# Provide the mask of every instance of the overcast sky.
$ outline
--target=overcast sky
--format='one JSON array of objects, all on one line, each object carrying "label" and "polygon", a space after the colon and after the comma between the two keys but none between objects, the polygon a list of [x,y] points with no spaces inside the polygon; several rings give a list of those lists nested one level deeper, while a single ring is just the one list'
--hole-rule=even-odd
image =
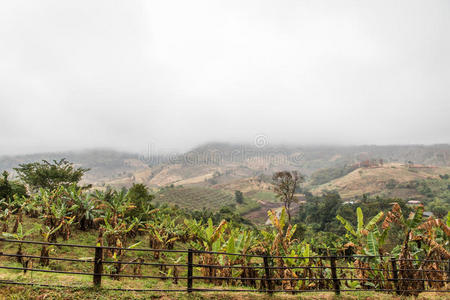
[{"label": "overcast sky", "polygon": [[0,1],[0,155],[101,147],[112,147],[120,150],[145,151],[149,144],[162,151],[183,150],[208,141],[222,141],[252,143],[256,135],[264,134],[270,143],[319,144],[377,144],[450,143],[450,1],[360,1],[241,0],[169,1],[92,1],[22,1]]}]

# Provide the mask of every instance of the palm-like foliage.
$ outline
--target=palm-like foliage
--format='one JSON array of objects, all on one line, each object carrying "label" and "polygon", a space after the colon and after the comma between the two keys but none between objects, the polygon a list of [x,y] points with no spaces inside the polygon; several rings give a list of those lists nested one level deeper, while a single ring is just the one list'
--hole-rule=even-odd
[{"label": "palm-like foliage", "polygon": [[[52,228],[48,226],[44,226],[44,228],[41,228],[40,232],[43,238],[44,242],[51,242],[54,238],[63,225],[63,223],[60,223],[59,225],[53,228]],[[49,264],[49,255],[50,251],[54,249],[53,245],[49,246],[44,244],[41,249],[40,260],[40,264],[44,266],[48,266]]]},{"label": "palm-like foliage", "polygon": [[358,254],[372,255],[374,256],[379,255],[381,250],[380,247],[384,242],[388,232],[389,227],[385,228],[381,234],[378,230],[377,224],[381,221],[384,216],[384,212],[380,212],[375,216],[366,224],[364,224],[364,219],[363,212],[359,206],[356,211],[357,213],[357,226],[358,227],[354,228],[350,221],[345,219],[339,215],[336,217],[344,226],[347,231],[347,235],[346,236],[352,243],[346,246],[352,246],[356,248]]},{"label": "palm-like foliage", "polygon": [[[203,226],[201,221],[191,220],[185,220],[186,225],[193,236],[193,241],[192,246],[199,250],[219,252],[223,249],[224,241],[223,234],[228,224],[224,219],[218,226],[214,226],[211,217],[208,221],[207,226]],[[200,263],[207,265],[213,265],[218,264],[217,256],[212,254],[206,253],[202,253],[200,256]],[[202,268],[202,272],[204,276],[213,277],[217,276],[218,272],[216,268]]]},{"label": "palm-like foliage", "polygon": [[[198,250],[199,264],[222,266],[218,268],[201,266],[200,271],[207,277],[241,277],[240,281],[231,279],[224,282],[230,285],[245,285],[263,288],[264,282],[253,279],[264,276],[264,271],[260,269],[261,260],[232,253],[278,256],[272,262],[277,268],[273,270],[274,283],[287,290],[306,289],[326,289],[331,287],[329,268],[323,267],[330,263],[311,257],[317,254],[312,251],[319,251],[316,243],[301,242],[293,238],[298,227],[289,225],[287,211],[283,208],[279,215],[273,211],[268,212],[272,225],[260,231],[248,229],[224,220],[215,225],[210,217],[206,222],[191,219],[180,221],[186,214],[167,206],[156,209],[148,202],[141,202],[136,210],[127,191],[87,192],[75,186],[70,186],[49,190],[42,189],[29,197],[15,197],[0,201],[0,219],[3,223],[3,229],[8,230],[8,222],[14,213],[16,222],[12,233],[3,235],[15,239],[25,239],[31,232],[24,232],[21,222],[22,213],[33,217],[39,215],[45,225],[40,229],[45,242],[55,242],[58,236],[68,240],[75,225],[82,230],[89,230],[101,223],[100,231],[108,246],[126,248],[129,243],[143,235],[149,240],[149,247],[155,249],[173,249],[185,243]],[[340,216],[336,216],[347,231],[346,237],[347,247],[351,246],[359,255],[344,263],[349,267],[363,267],[358,271],[352,271],[350,275],[360,277],[356,280],[345,283],[351,288],[359,287],[370,288],[392,288],[388,274],[383,270],[388,270],[384,242],[391,227],[399,226],[404,236],[404,242],[394,252],[401,261],[399,278],[414,278],[423,276],[422,269],[441,271],[438,266],[428,261],[415,262],[408,259],[449,259],[450,213],[446,224],[442,220],[431,218],[423,221],[423,206],[419,208],[407,218],[403,216],[399,206],[395,205],[387,214],[380,229],[379,224],[385,215],[381,212],[365,223],[361,208],[356,209],[356,226]],[[105,254],[113,262],[106,267],[114,278],[126,269],[121,263],[124,259],[126,250],[110,249]],[[153,260],[180,262],[181,258],[155,251]],[[49,265],[49,252],[55,248],[42,245],[40,264]],[[423,282],[405,281],[401,289],[423,289]],[[178,270],[160,266],[160,272],[176,278]],[[425,278],[443,280],[444,272],[427,272]],[[331,240],[323,243],[330,255]],[[134,257],[132,262],[144,262],[144,257]],[[441,286],[439,282],[429,281],[429,286]],[[210,254],[202,251],[225,252],[222,254]],[[320,280],[299,280],[307,277],[313,277]],[[211,279],[213,283],[222,284],[223,281]],[[337,243],[332,245],[341,250]],[[143,264],[136,263],[136,269]],[[361,255],[370,257],[361,259]],[[22,247],[17,252],[22,254]],[[134,275],[140,271],[135,269]]]},{"label": "palm-like foliage", "polygon": [[126,191],[122,190],[118,192],[114,192],[110,195],[106,194],[103,194],[103,198],[100,206],[107,214],[103,216],[107,218],[107,222],[114,227],[120,222],[123,218],[124,220],[126,211],[135,208],[130,203],[129,199],[126,196]]},{"label": "palm-like foliage", "polygon": [[94,228],[94,220],[100,215],[100,211],[97,207],[97,204],[94,197],[89,194],[84,194],[81,188],[79,188],[75,185],[73,185],[68,188],[68,194],[72,203],[70,210],[75,216],[75,219],[79,226],[80,230],[84,231],[90,228]]},{"label": "palm-like foliage", "polygon": [[185,220],[186,225],[192,233],[194,238],[198,243],[193,245],[198,245],[203,246],[201,250],[210,251],[220,251],[222,247],[223,239],[222,235],[224,231],[227,226],[227,221],[223,220],[221,222],[218,226],[214,226],[211,217],[208,221],[207,226],[203,226],[201,221],[191,220]]},{"label": "palm-like foliage", "polygon": [[[433,257],[439,259],[450,259],[450,255],[445,246],[438,243],[437,237],[440,235],[445,238],[440,241],[445,241],[450,235],[450,228],[440,220],[430,217],[427,221],[423,222],[423,215],[424,207],[421,205],[417,207],[415,211],[410,214],[408,218],[405,218],[399,205],[395,203],[392,209],[387,215],[383,223],[383,228],[387,228],[393,224],[397,224],[403,231],[404,235],[404,240],[401,246],[398,256],[400,264],[400,269],[399,276],[402,278],[418,278],[422,276],[422,271],[425,267],[437,270],[439,270],[439,266],[434,263],[429,261]],[[409,294],[417,294],[416,291],[424,288],[425,281],[400,281],[400,288],[405,291],[412,290]],[[426,272],[425,275],[429,280],[442,279],[444,275],[442,272]],[[427,283],[432,286],[439,285],[443,283],[431,281]]]},{"label": "palm-like foliage", "polygon": [[[4,232],[2,233],[4,237],[20,241],[26,240],[24,239],[29,236],[35,231],[40,228],[38,227],[40,226],[36,226],[26,231],[24,229],[21,223],[19,223],[18,227],[17,232],[13,233]],[[24,255],[22,249],[22,243],[18,243],[18,249],[16,253],[17,257],[16,258],[18,262],[23,264],[24,262],[22,255]]]},{"label": "palm-like foliage", "polygon": [[[272,230],[268,231],[262,230],[261,233],[264,238],[262,245],[264,247],[267,254],[275,256],[289,256],[291,248],[296,241],[293,237],[297,227],[297,225],[292,226],[290,224],[286,227],[288,220],[288,216],[285,209],[283,208],[280,213],[280,217],[278,219],[276,212],[272,210],[268,211],[268,215],[272,225]],[[294,278],[298,277],[294,271],[286,268],[288,266],[286,260],[282,258],[275,258],[275,263],[278,268],[275,273],[275,277],[280,278],[288,277],[290,278]],[[280,281],[284,289],[293,289],[294,281]]]},{"label": "palm-like foliage", "polygon": [[272,210],[268,211],[268,215],[270,219],[272,226],[272,230],[262,230],[261,233],[264,238],[262,245],[266,250],[267,254],[278,256],[289,255],[291,245],[297,241],[293,237],[297,227],[297,225],[292,226],[289,224],[286,228],[288,217],[285,209],[283,208],[280,213],[280,217],[278,219],[276,212]]},{"label": "palm-like foliage", "polygon": [[15,211],[10,204],[10,203],[7,202],[6,199],[1,199],[0,202],[0,209],[1,207],[0,214],[0,220],[2,223],[2,227],[1,231],[3,232],[7,232],[9,227],[9,219],[14,212]]}]

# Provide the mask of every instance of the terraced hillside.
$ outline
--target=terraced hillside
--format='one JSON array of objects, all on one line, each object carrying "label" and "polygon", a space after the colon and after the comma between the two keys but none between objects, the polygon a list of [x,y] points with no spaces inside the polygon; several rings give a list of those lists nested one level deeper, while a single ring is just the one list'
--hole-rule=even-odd
[{"label": "terraced hillside", "polygon": [[[193,149],[188,152],[176,156],[129,153],[98,149],[75,152],[46,153],[11,156],[0,156],[0,170],[7,170],[14,175],[13,168],[22,163],[37,161],[44,159],[49,160],[65,158],[79,166],[92,169],[83,178],[83,184],[92,184],[96,188],[102,189],[109,185],[117,188],[129,187],[134,183],[143,183],[150,187],[162,187],[168,185],[200,185],[224,189],[245,191],[250,186],[253,190],[254,183],[240,185],[239,180],[256,177],[262,174],[270,177],[274,172],[282,170],[297,170],[308,176],[322,169],[338,168],[371,159],[382,159],[386,163],[404,163],[410,161],[419,164],[441,167],[450,167],[450,145],[435,145],[425,146],[419,145],[397,146],[353,146],[349,147],[327,146],[270,146],[259,148],[249,145],[211,143]],[[331,170],[326,170],[322,173],[333,179],[340,177],[328,176]],[[319,184],[327,183],[328,180],[315,181]]]},{"label": "terraced hillside", "polygon": [[178,186],[161,189],[156,195],[155,202],[173,204],[183,208],[192,209],[201,209],[204,207],[211,210],[216,211],[225,205],[231,204],[235,203],[234,197],[232,193],[221,190],[192,186],[188,187]]},{"label": "terraced hillside", "polygon": [[311,191],[314,194],[319,194],[325,190],[337,190],[343,199],[349,199],[360,196],[364,194],[376,195],[385,194],[385,196],[407,199],[420,197],[414,189],[403,188],[403,185],[411,181],[438,178],[440,174],[445,174],[450,173],[450,167],[414,166],[412,167],[397,163],[391,163],[380,167],[372,168],[359,168],[342,177],[333,180],[329,182],[312,188]]}]

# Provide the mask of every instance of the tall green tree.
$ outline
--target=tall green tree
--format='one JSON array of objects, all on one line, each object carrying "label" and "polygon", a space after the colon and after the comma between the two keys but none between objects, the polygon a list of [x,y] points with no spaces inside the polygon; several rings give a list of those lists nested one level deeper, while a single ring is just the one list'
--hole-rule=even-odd
[{"label": "tall green tree", "polygon": [[15,194],[20,197],[28,195],[27,194],[26,189],[24,185],[16,181],[12,181],[8,179],[9,174],[6,170],[2,172],[2,178],[0,178],[0,199],[5,199],[8,203],[12,201]]},{"label": "tall green tree", "polygon": [[240,204],[242,204],[244,201],[244,197],[242,192],[238,190],[236,190],[235,193],[235,201]]},{"label": "tall green tree", "polygon": [[12,188],[10,184],[8,179],[8,175],[9,175],[7,171],[3,171],[2,176],[4,178],[0,179],[0,199],[1,199],[5,198],[8,203],[13,196]]},{"label": "tall green tree", "polygon": [[67,187],[73,184],[78,184],[84,175],[89,169],[79,167],[77,168],[70,162],[64,158],[58,161],[49,162],[43,159],[42,162],[37,162],[22,164],[19,165],[19,167],[14,169],[18,174],[22,181],[29,185],[31,189],[36,190],[40,188],[54,190],[59,186],[63,186]]},{"label": "tall green tree", "polygon": [[149,207],[151,201],[152,201],[154,197],[155,196],[150,193],[148,189],[144,184],[138,183],[139,184],[134,183],[130,189],[128,190],[127,197],[130,201],[133,206],[135,206],[135,209],[133,209],[132,214],[135,216],[142,213],[146,211],[146,207]]},{"label": "tall green tree", "polygon": [[[306,204],[300,206],[296,222],[302,222],[311,226],[314,232],[327,231],[337,233],[345,233],[341,229],[335,215],[342,206],[342,200],[339,194],[335,191],[326,191],[320,196],[309,196]],[[347,218],[347,213],[342,215]]]}]

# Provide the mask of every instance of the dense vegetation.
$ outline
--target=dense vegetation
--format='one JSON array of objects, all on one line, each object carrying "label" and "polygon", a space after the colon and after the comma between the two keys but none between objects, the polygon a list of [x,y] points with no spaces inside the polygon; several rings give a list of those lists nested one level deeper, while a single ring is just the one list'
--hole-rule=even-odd
[{"label": "dense vegetation", "polygon": [[[346,240],[341,237],[347,232],[346,229],[336,217],[338,215],[346,219],[353,226],[357,226],[357,209],[360,208],[365,218],[371,219],[381,212],[386,213],[392,208],[393,203],[397,203],[401,208],[405,215],[409,215],[412,211],[410,207],[406,206],[406,202],[401,199],[393,199],[377,197],[370,198],[365,196],[361,198],[359,202],[348,202],[344,203],[337,192],[325,192],[321,197],[307,195],[307,203],[301,207],[294,221],[303,229],[301,238],[310,242],[324,249],[338,249],[344,245]],[[399,228],[393,225],[387,237],[384,251],[390,250],[398,243]]]},{"label": "dense vegetation", "polygon": [[321,169],[315,172],[311,175],[311,184],[314,185],[318,185],[326,183],[334,179],[344,176],[358,168],[357,167],[356,165],[345,165],[341,167],[336,167]]},{"label": "dense vegetation", "polygon": [[[94,233],[104,245],[120,247],[134,247],[144,242],[154,249],[194,248],[200,250],[234,253],[300,257],[336,253],[371,255],[375,259],[365,260],[356,258],[347,264],[368,268],[357,275],[361,280],[350,283],[353,288],[361,287],[392,288],[384,273],[370,270],[372,267],[389,264],[388,258],[381,255],[389,254],[402,260],[400,268],[407,270],[412,277],[425,267],[436,268],[423,259],[449,259],[450,213],[443,219],[431,217],[427,219],[423,218],[424,207],[407,208],[401,199],[364,198],[358,203],[343,204],[338,193],[329,192],[317,197],[307,194],[307,202],[290,221],[284,208],[279,215],[273,211],[267,212],[272,225],[258,228],[246,222],[230,206],[213,213],[206,209],[194,211],[163,205],[159,207],[153,204],[153,197],[144,185],[135,184],[130,189],[98,191],[94,190],[88,191],[76,185],[79,179],[75,178],[71,184],[41,187],[27,195],[19,192],[0,200],[1,215],[0,219],[3,236],[24,241],[36,232],[40,233],[43,241],[52,242],[72,239],[74,230]],[[230,256],[218,257],[205,253],[200,256],[200,263],[230,266],[242,266],[242,269],[223,269],[201,268],[205,276],[229,276],[233,271],[242,278],[254,278],[260,270],[252,269],[250,260]],[[307,275],[321,277],[324,270],[313,268],[323,262],[306,258],[300,262],[305,268],[297,271],[283,268],[300,263],[296,260],[277,258],[274,264],[281,269],[275,274],[276,278],[299,278]],[[305,285],[305,281],[286,281],[279,282],[283,289],[319,289],[327,287],[313,284]],[[42,244],[39,264],[49,266],[48,258],[52,253],[53,248]],[[119,250],[109,249],[105,255],[114,262],[120,261],[125,254]],[[107,271],[113,276],[125,272],[125,267],[119,263],[113,263]],[[25,216],[36,220],[33,228],[25,230],[22,223]],[[12,187],[6,175],[2,182],[2,190],[11,195]],[[405,281],[402,288],[406,290],[416,290],[418,283]],[[444,279],[445,273],[424,274],[430,279]],[[241,284],[256,285],[252,280],[243,280]],[[18,245],[17,254],[24,254],[24,249]],[[26,265],[27,260],[19,256],[19,263]],[[154,259],[160,259],[160,252],[154,252]],[[164,271],[176,276],[176,269]],[[436,283],[430,283],[434,287],[442,287]],[[68,175],[77,170],[72,168]],[[230,201],[236,201],[230,194]],[[170,187],[170,192],[178,189]],[[38,182],[45,182],[44,177]]]},{"label": "dense vegetation", "polygon": [[424,196],[421,201],[424,203],[426,211],[430,211],[438,217],[443,218],[447,213],[450,209],[450,182],[449,175],[445,174],[440,176],[440,178],[431,178],[419,181],[411,182],[405,185],[415,189]]},{"label": "dense vegetation", "polygon": [[62,186],[66,187],[72,184],[77,184],[89,169],[79,167],[76,168],[64,158],[58,161],[49,162],[45,160],[39,162],[20,164],[19,167],[14,169],[18,174],[21,180],[25,183],[32,189],[36,191],[40,188],[48,189],[52,190]]}]

